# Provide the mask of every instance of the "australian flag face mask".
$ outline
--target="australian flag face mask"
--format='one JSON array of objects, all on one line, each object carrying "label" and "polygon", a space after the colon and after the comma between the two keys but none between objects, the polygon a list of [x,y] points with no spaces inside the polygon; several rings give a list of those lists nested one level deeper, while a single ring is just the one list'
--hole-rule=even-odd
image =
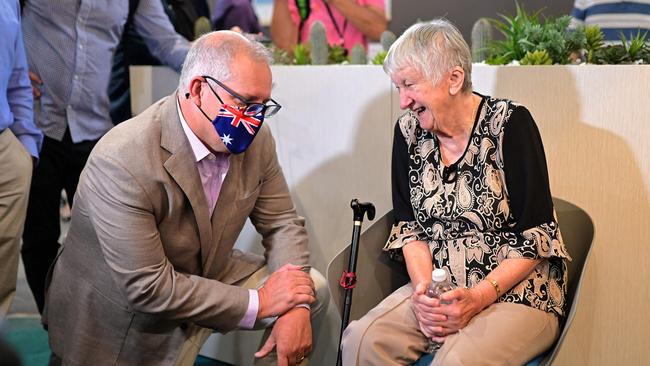
[{"label": "australian flag face mask", "polygon": [[244,109],[231,106],[223,103],[218,114],[211,122],[226,148],[233,154],[239,154],[245,151],[250,145],[259,131],[263,123],[264,118],[264,114],[261,112],[253,116],[244,115]]},{"label": "australian flag face mask", "polygon": [[[204,75],[203,77],[209,87],[222,105],[216,117],[212,120],[199,106],[198,108],[211,123],[227,149],[234,154],[239,154],[245,151],[250,145],[262,126],[265,117],[269,117],[274,115],[280,110],[281,106],[272,99],[263,104],[249,101],[245,99],[214,78]],[[233,97],[245,104],[245,107],[237,107],[227,104],[226,105],[213,88],[206,80],[210,79]],[[189,99],[189,92],[184,96]]]}]

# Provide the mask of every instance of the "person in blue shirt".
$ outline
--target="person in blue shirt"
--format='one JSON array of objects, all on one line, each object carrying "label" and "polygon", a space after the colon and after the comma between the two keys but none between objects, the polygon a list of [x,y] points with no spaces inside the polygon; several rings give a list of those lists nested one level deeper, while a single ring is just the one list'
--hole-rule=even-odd
[{"label": "person in blue shirt", "polygon": [[[32,179],[23,239],[22,254],[27,280],[36,301],[39,311],[43,311],[45,278],[58,250],[60,233],[59,208],[61,190],[65,189],[68,199],[72,203],[80,174],[94,145],[113,125],[110,116],[108,90],[113,53],[122,36],[129,12],[129,0],[27,0],[23,8],[22,26],[28,63],[35,89],[34,117],[37,125],[45,135],[39,163]],[[133,27],[142,36],[148,49],[165,64],[179,71],[189,48],[189,42],[176,33],[164,11],[160,0],[140,0],[133,16]]]},{"label": "person in blue shirt", "polygon": [[[151,54],[144,41],[133,25],[133,20],[130,16],[125,26],[121,41],[114,52],[111,76],[108,91],[110,102],[110,116],[115,125],[132,118],[129,67],[133,65],[160,65],[164,63]],[[165,12],[176,32],[189,41],[193,41],[195,37],[195,23],[201,17],[208,18],[210,13],[205,0],[160,0]],[[129,0],[131,9],[138,5],[140,0]]]},{"label": "person in blue shirt", "polygon": [[643,34],[650,31],[650,0],[623,1],[603,0],[575,0],[572,12],[572,26],[577,26],[582,24],[591,25],[597,25],[602,29],[606,41],[611,42],[616,42],[620,41],[621,33],[628,40],[637,35],[637,33]]},{"label": "person in blue shirt", "polygon": [[20,239],[23,229],[33,162],[37,161],[43,138],[42,134],[34,124],[32,91],[29,79],[20,23],[20,9],[18,0],[5,0],[0,2],[0,116],[0,321],[7,313],[15,292],[19,257]]}]

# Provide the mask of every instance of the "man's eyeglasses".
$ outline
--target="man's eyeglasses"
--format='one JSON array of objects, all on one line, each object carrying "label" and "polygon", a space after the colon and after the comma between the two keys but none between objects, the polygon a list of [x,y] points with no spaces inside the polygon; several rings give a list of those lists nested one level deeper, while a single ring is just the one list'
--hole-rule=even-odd
[{"label": "man's eyeglasses", "polygon": [[240,101],[244,106],[242,109],[245,116],[254,116],[262,113],[267,118],[273,116],[281,109],[281,106],[271,98],[265,105],[264,103],[250,102],[224,84],[210,76],[204,75],[202,77],[205,79],[207,84],[222,104],[225,104],[207,80],[208,79],[213,81],[233,97]]}]

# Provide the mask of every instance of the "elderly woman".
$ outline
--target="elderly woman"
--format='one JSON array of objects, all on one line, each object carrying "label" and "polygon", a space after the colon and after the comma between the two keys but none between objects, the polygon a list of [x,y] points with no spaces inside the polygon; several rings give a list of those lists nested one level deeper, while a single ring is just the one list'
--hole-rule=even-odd
[{"label": "elderly woman", "polygon": [[[395,223],[385,250],[405,261],[411,282],[393,293],[362,318],[348,325],[343,338],[343,365],[381,365],[410,364],[429,351],[430,344],[437,344],[433,365],[522,365],[549,347],[559,335],[558,319],[564,315],[567,253],[554,215],[543,148],[539,132],[528,110],[515,102],[481,95],[471,90],[471,62],[469,49],[458,30],[444,19],[413,25],[392,45],[383,67],[399,90],[401,108],[409,110],[396,123],[393,144],[392,180]],[[442,268],[457,288],[444,294],[440,300],[426,297],[425,290],[434,268]]]}]

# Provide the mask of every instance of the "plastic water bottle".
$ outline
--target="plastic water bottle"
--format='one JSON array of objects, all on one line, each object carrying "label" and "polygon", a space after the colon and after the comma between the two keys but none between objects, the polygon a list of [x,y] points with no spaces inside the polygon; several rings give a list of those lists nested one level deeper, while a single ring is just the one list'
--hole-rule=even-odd
[{"label": "plastic water bottle", "polygon": [[[454,289],[454,287],[447,279],[447,274],[445,270],[441,269],[436,269],[432,271],[432,281],[427,287],[425,293],[428,297],[440,299],[440,296],[446,292]],[[429,344],[426,353],[433,353],[439,349],[442,344],[429,339]],[[441,304],[450,304],[452,301],[444,301],[440,300]]]},{"label": "plastic water bottle", "polygon": [[[454,287],[447,279],[447,274],[445,270],[441,269],[436,269],[432,271],[432,282],[427,286],[426,293],[427,296],[433,298],[438,298],[444,293],[454,289]],[[449,304],[449,301],[441,301],[441,304]]]}]

